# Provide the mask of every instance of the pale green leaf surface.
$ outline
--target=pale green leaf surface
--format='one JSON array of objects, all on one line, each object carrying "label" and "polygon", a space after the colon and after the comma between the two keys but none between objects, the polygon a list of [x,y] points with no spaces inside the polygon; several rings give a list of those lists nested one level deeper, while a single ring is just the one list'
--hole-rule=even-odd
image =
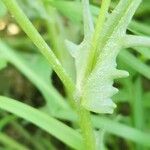
[{"label": "pale green leaf surface", "polygon": [[142,0],[136,0],[132,1],[130,0],[126,1],[122,0],[115,9],[109,16],[106,22],[106,26],[104,28],[103,32],[103,36],[100,40],[102,43],[99,48],[99,52],[97,56],[97,62],[92,72],[88,78],[86,84],[85,82],[82,105],[85,107],[89,110],[100,113],[112,113],[115,107],[116,107],[114,103],[112,102],[111,98],[118,90],[112,86],[113,84],[113,80],[116,78],[125,77],[123,76],[128,76],[128,73],[124,71],[118,70],[116,68],[116,58],[118,54],[121,47],[120,40],[125,34],[125,32],[130,21],[137,8],[141,1]]},{"label": "pale green leaf surface", "polygon": [[90,48],[90,42],[91,44],[93,30],[94,30],[92,18],[91,14],[89,10],[89,4],[87,0],[83,0],[83,7],[84,5],[83,11],[84,29],[84,38],[80,45],[77,45],[69,41],[66,41],[66,44],[68,49],[70,53],[74,58],[75,59],[76,73],[76,87],[77,91],[76,95],[80,96],[81,89],[83,80],[84,80],[84,76],[85,70],[87,63],[88,56]]},{"label": "pale green leaf surface", "polygon": [[[82,43],[78,46],[70,42],[67,43],[69,49],[71,53],[75,59],[77,76],[76,85],[77,91],[76,95],[82,96],[82,105],[88,109],[88,110],[100,113],[112,113],[116,105],[112,102],[111,97],[119,91],[113,87],[113,80],[117,78],[128,76],[128,72],[116,69],[117,64],[116,63],[116,58],[119,52],[123,45],[123,40],[126,35],[126,31],[129,24],[133,16],[141,1],[142,0],[131,0],[125,1],[121,0],[112,13],[108,17],[103,30],[102,35],[99,40],[98,52],[96,55],[96,62],[94,67],[91,73],[84,84],[82,84],[84,77],[84,69],[86,65],[86,60],[88,56],[88,49],[90,48],[91,38],[91,34],[88,39],[84,39]],[[130,42],[134,44],[132,38]],[[84,8],[87,9],[89,8]],[[89,17],[91,16],[86,16]]]},{"label": "pale green leaf surface", "polygon": [[[99,41],[98,53],[96,55],[96,63],[92,71],[87,79],[83,86],[84,74],[86,64],[91,43],[92,33],[88,30],[91,34],[89,34],[89,38],[85,38],[81,44],[78,47],[70,43],[70,46],[68,46],[71,50],[72,53],[77,49],[74,53],[75,60],[76,66],[77,77],[76,84],[77,92],[76,94],[80,97],[82,94],[82,105],[89,110],[100,113],[112,113],[116,105],[112,102],[111,97],[119,91],[111,85],[113,85],[113,80],[121,77],[128,76],[128,73],[124,71],[116,69],[116,58],[122,45],[120,39],[125,36],[125,34],[127,27],[130,22],[132,17],[135,12],[141,1],[142,0],[136,0],[130,1],[132,0],[124,1],[122,0],[114,10],[108,17],[102,32],[102,36],[100,36]],[[83,18],[86,25],[88,20],[90,25],[91,16],[87,15],[88,19]],[[89,6],[85,4],[84,13],[88,12]],[[87,30],[87,26],[85,26],[84,29]],[[113,51],[110,52],[111,48]]]}]

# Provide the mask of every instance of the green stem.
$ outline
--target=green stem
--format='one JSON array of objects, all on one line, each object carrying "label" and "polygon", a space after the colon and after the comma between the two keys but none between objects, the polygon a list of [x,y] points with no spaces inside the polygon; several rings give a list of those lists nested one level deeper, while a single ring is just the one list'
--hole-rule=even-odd
[{"label": "green stem", "polygon": [[94,144],[96,144],[94,135],[92,125],[90,112],[82,107],[83,106],[79,106],[78,113],[80,117],[79,120],[81,130],[84,141],[85,149],[88,150],[96,150],[96,145]]},{"label": "green stem", "polygon": [[[15,100],[11,99],[6,97],[0,96],[0,109],[7,111],[32,123],[42,129],[56,138],[63,142],[67,145],[74,149],[81,150],[82,150],[84,146],[83,143],[81,135],[70,127],[69,127],[63,123],[55,119],[49,115],[39,110]],[[21,147],[19,150],[23,150]]]},{"label": "green stem", "polygon": [[57,58],[54,54],[51,49],[44,40],[38,32],[30,21],[26,16],[22,10],[21,10],[16,1],[17,0],[2,0],[7,7],[8,9],[14,17],[18,23],[24,31],[29,37],[32,41],[38,48],[41,53],[42,53],[49,63],[54,70],[60,78],[67,89],[72,93],[74,92],[75,86],[71,79],[68,75],[63,68],[61,64]]},{"label": "green stem", "polygon": [[[97,46],[99,42],[99,35],[101,32],[102,31],[105,20],[108,10],[110,3],[111,0],[106,0],[102,2],[102,6],[101,9],[97,22],[95,31],[93,37],[90,49],[89,57],[87,61],[87,68],[85,68],[85,75],[83,76],[87,77],[91,71],[95,62],[95,58],[97,53]],[[92,127],[90,112],[85,109],[80,105],[79,107],[80,125],[82,132],[82,134],[84,138],[85,145],[85,149],[90,150],[95,150],[96,148],[95,138],[94,135]]]},{"label": "green stem", "polygon": [[[93,37],[91,44],[89,56],[87,62],[87,68],[85,68],[85,72],[84,76],[87,77],[91,71],[95,62],[95,58],[97,53],[97,46],[99,42],[99,35],[102,31],[108,10],[111,0],[103,0],[102,3],[101,10],[96,24],[96,28],[94,32]],[[80,124],[82,132],[83,138],[84,136],[85,144],[85,149],[90,150],[95,150],[96,148],[96,143],[92,127],[90,112],[86,110],[80,105],[79,108]]]},{"label": "green stem", "polygon": [[93,37],[91,44],[91,46],[88,60],[87,65],[87,67],[85,71],[85,77],[88,76],[88,75],[91,71],[95,63],[97,54],[97,47],[100,41],[100,37],[105,21],[106,17],[108,13],[108,11],[110,4],[111,0],[103,0],[102,3],[100,11],[96,25],[96,26]]}]

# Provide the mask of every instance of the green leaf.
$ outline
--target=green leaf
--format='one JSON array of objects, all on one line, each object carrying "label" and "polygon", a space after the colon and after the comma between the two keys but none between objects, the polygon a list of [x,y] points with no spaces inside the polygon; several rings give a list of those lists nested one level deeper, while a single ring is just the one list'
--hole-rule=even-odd
[{"label": "green leaf", "polygon": [[119,55],[119,59],[122,61],[128,66],[142,75],[147,78],[150,79],[150,67],[143,62],[139,59],[137,58],[132,54],[126,50],[122,50],[120,54]]},{"label": "green leaf", "polygon": [[[102,36],[100,36],[97,42],[98,43],[96,57],[94,61],[96,62],[93,65],[93,69],[89,76],[83,84],[84,76],[84,71],[86,67],[89,50],[91,46],[92,35],[92,31],[88,30],[89,32],[89,38],[85,38],[82,43],[78,46],[70,42],[66,42],[69,50],[75,59],[77,76],[76,83],[76,90],[77,88],[76,94],[78,97],[82,97],[82,105],[89,110],[99,113],[112,113],[116,105],[112,102],[111,97],[119,91],[113,87],[113,80],[117,78],[128,76],[128,72],[116,69],[117,64],[116,63],[116,58],[119,52],[123,45],[125,34],[128,26],[133,16],[141,1],[142,0],[126,0],[128,1],[121,0],[115,9],[108,17],[102,32]],[[90,20],[91,20],[90,15],[87,15],[87,20],[84,20],[85,23]],[[87,9],[89,9],[87,5],[85,9],[88,13]],[[133,40],[130,42],[134,42]]]},{"label": "green leaf", "polygon": [[[150,137],[149,133],[145,133],[139,130],[124,124],[119,122],[116,122],[116,120],[113,120],[105,117],[93,115],[92,116],[91,120],[92,118],[93,125],[96,129],[100,129],[105,130],[105,131],[107,134],[111,134],[129,140],[138,144],[139,144],[150,147]],[[60,119],[68,120],[74,122],[78,121],[77,120],[77,117],[75,113],[74,112],[70,112],[62,111],[61,114],[61,118],[60,115],[56,114],[56,118],[57,117]],[[149,98],[146,100],[149,100],[150,94],[149,92],[147,96]]]},{"label": "green leaf", "polygon": [[83,0],[83,11],[84,29],[84,38],[82,42],[78,45],[75,44],[70,41],[66,41],[66,44],[68,49],[70,53],[74,58],[75,59],[76,73],[76,87],[77,91],[76,93],[78,96],[79,97],[80,95],[82,84],[84,77],[85,69],[87,64],[87,60],[90,48],[90,44],[92,39],[92,34],[94,30],[92,18],[91,14],[89,10],[89,2],[87,0]]},{"label": "green leaf", "polygon": [[28,150],[28,148],[14,140],[13,138],[9,138],[11,137],[5,134],[1,133],[0,134],[0,144],[1,142],[4,146],[5,144],[5,147],[9,149],[22,150]]},{"label": "green leaf", "polygon": [[[94,59],[93,69],[85,81],[85,68],[86,68],[89,51],[91,47],[93,32],[89,27],[85,26],[85,37],[82,43],[78,46],[68,41],[68,47],[75,58],[77,77],[76,82],[76,86],[77,92],[76,90],[77,99],[82,96],[82,100],[81,102],[84,107],[89,110],[94,112],[101,113],[112,113],[116,105],[112,102],[111,97],[119,91],[113,87],[113,80],[121,77],[128,76],[128,73],[126,71],[118,70],[116,68],[116,58],[122,46],[122,41],[121,40],[125,35],[128,26],[130,22],[132,17],[135,12],[141,1],[142,0],[126,0],[128,1],[121,0],[113,12],[109,15],[102,31],[102,36],[101,33],[97,42],[98,44],[96,53]],[[84,17],[84,23],[87,24],[87,20],[91,25],[91,15],[87,15],[87,18]],[[84,1],[84,5],[85,5],[83,14],[86,15],[85,12],[89,12],[89,6]],[[88,30],[88,38],[86,38],[87,28]],[[110,52],[111,48],[113,51]]]},{"label": "green leaf", "polygon": [[82,150],[83,148],[83,142],[80,134],[76,131],[67,126],[59,121],[42,112],[27,105],[22,103],[6,97],[0,96],[0,108],[4,110],[14,114],[36,125],[42,129],[49,133],[55,137],[69,146],[75,149]]},{"label": "green leaf", "polygon": [[115,107],[116,107],[114,103],[112,102],[111,97],[115,94],[116,94],[118,90],[117,89],[113,87],[113,80],[121,77],[128,76],[128,73],[124,71],[118,70],[116,68],[116,58],[121,48],[121,43],[120,39],[125,36],[125,33],[128,25],[134,13],[141,1],[142,0],[128,0],[126,1],[122,0],[115,9],[109,16],[105,24],[103,31],[102,37],[100,37],[99,42],[98,52],[96,55],[97,57],[95,66],[87,80],[84,86],[83,90],[82,105],[88,109],[88,110],[93,111],[99,113],[112,113]]}]

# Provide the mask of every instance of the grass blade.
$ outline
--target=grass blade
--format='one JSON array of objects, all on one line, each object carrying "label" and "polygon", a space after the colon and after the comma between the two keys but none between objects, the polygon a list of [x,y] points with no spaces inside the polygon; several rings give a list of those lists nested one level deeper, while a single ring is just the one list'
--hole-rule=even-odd
[{"label": "grass blade", "polygon": [[105,118],[95,116],[94,118],[93,116],[93,121],[95,125],[95,127],[103,129],[110,133],[129,140],[136,142],[138,144],[139,144],[150,147],[150,135],[145,133],[142,133],[142,132],[138,130],[116,122]]},{"label": "grass blade", "polygon": [[75,149],[82,150],[83,148],[81,135],[80,134],[69,127],[44,113],[29,106],[20,102],[14,100],[6,97],[0,96],[0,108],[4,110],[14,114],[36,125],[42,129],[46,131],[69,146]]},{"label": "grass blade", "polygon": [[145,36],[140,36],[130,35],[126,35],[123,39],[123,45],[125,48],[132,47],[136,47],[141,46],[146,47],[150,47],[150,38]]},{"label": "grass blade", "polygon": [[[136,143],[145,146],[150,147],[150,134],[146,133],[145,133],[127,125],[125,125],[121,123],[114,121],[105,117],[97,116],[93,115],[91,119],[92,119],[93,125],[96,129],[102,129],[106,131],[106,133],[107,133],[118,136]],[[58,119],[68,120],[74,122],[78,121],[77,120],[77,116],[72,112],[61,111],[61,115],[56,114],[55,118],[56,117],[60,118]]]},{"label": "grass blade", "polygon": [[149,79],[150,79],[150,67],[142,62],[142,61],[136,58],[136,57],[126,50],[122,50],[119,55],[119,59],[121,59],[125,64],[129,66],[134,70],[135,70],[141,74],[142,75]]}]

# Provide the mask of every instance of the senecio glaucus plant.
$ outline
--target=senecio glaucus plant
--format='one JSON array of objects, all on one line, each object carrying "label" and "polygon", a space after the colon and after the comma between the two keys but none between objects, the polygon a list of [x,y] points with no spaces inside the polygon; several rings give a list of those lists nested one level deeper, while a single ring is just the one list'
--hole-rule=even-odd
[{"label": "senecio glaucus plant", "polygon": [[127,27],[130,22],[133,15],[140,4],[141,0],[121,0],[112,13],[108,14],[107,11],[110,2],[106,0],[104,6],[101,7],[101,12],[99,17],[97,21],[95,29],[94,30],[94,25],[92,16],[90,12],[89,3],[87,0],[83,0],[84,14],[84,38],[81,44],[77,45],[69,41],[66,41],[68,49],[75,60],[76,70],[77,75],[76,80],[76,91],[75,98],[78,102],[80,99],[81,105],[90,111],[98,113],[112,113],[116,105],[112,100],[111,97],[118,92],[117,88],[113,87],[113,83],[114,79],[119,78],[125,77],[129,75],[128,72],[121,70],[117,70],[116,58],[119,52],[124,46],[124,40],[127,35],[126,33]]},{"label": "senecio glaucus plant", "polygon": [[[140,3],[143,0],[120,0],[118,4],[111,13],[108,13],[111,0],[102,0],[99,17],[95,20],[91,15],[89,5],[89,0],[82,0],[83,5],[84,35],[83,41],[78,45],[66,39],[67,48],[74,59],[76,74],[76,79],[75,83],[70,76],[69,72],[66,72],[65,68],[60,62],[50,47],[45,41],[19,6],[16,0],[2,0],[13,17],[23,30],[28,36],[45,58],[50,66],[57,74],[63,83],[65,87],[68,98],[76,112],[76,113],[73,112],[70,106],[68,106],[65,100],[56,102],[54,105],[62,106],[58,108],[63,112],[66,112],[71,115],[72,120],[72,114],[78,116],[78,120],[81,130],[82,136],[76,131],[50,116],[41,111],[16,101],[16,102],[5,97],[0,96],[0,102],[1,100],[0,108],[17,115],[37,125],[63,142],[75,149],[83,150],[81,149],[93,150],[98,149],[95,136],[93,130],[92,119],[96,116],[90,115],[90,111],[100,113],[113,113],[113,111],[116,106],[112,101],[112,97],[119,90],[112,86],[115,79],[128,76],[128,72],[117,69],[116,58],[121,49],[130,47],[139,46],[150,47],[150,38],[146,37],[126,34],[127,27]],[[40,82],[40,79],[36,76],[36,72],[33,74],[27,66],[18,59],[20,57],[13,52],[1,41],[0,44],[2,48],[0,50],[2,56],[1,56],[0,68],[4,68],[6,64],[5,60],[11,62],[25,74],[42,92],[46,100],[47,96],[49,104],[49,94],[51,90],[48,86],[47,82]],[[45,4],[57,2],[54,0],[43,0]],[[58,109],[50,114],[57,117]],[[47,108],[53,109],[53,105]],[[148,139],[146,135],[143,139]],[[136,132],[140,135],[142,133]],[[70,64],[70,61],[66,62]],[[40,75],[42,81],[42,75]],[[94,26],[94,21],[96,22]],[[63,116],[62,112],[61,116]],[[135,133],[135,131],[131,133]],[[140,137],[139,141],[141,141]]]}]

